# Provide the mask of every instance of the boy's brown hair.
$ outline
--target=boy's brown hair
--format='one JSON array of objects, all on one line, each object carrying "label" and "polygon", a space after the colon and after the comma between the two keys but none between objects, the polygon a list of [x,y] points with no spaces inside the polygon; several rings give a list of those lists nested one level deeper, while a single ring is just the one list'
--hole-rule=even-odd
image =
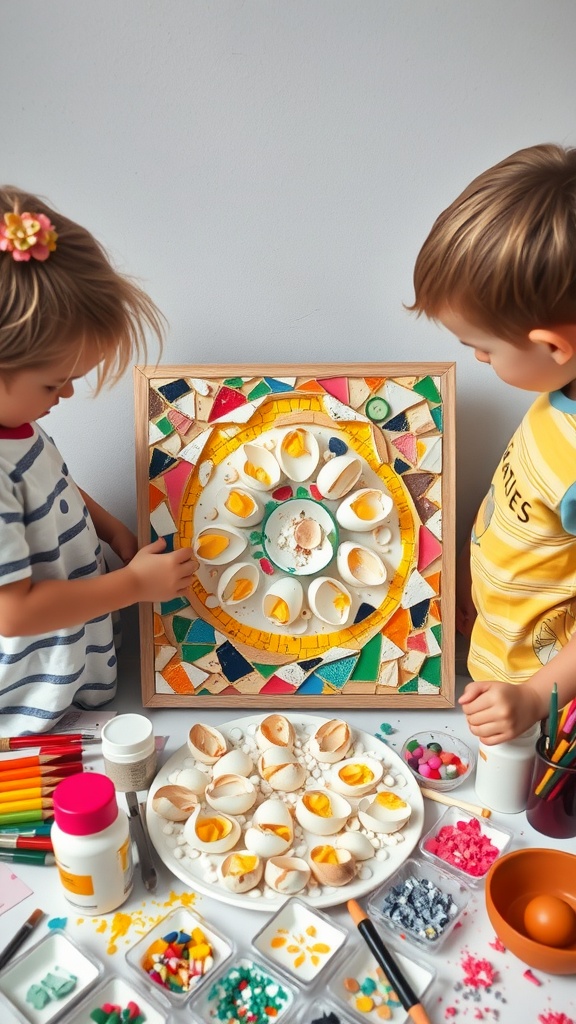
[{"label": "boy's brown hair", "polygon": [[0,187],[0,221],[8,213],[45,214],[53,224],[58,236],[55,249],[45,261],[16,262],[9,252],[0,252],[0,374],[8,377],[19,371],[51,362],[77,347],[79,352],[84,344],[95,345],[102,357],[97,373],[97,391],[106,380],[115,382],[133,359],[146,352],[146,336],[149,328],[162,346],[165,319],[150,298],[134,281],[114,269],[104,249],[89,231],[49,207],[43,199],[11,186]]},{"label": "boy's brown hair", "polygon": [[476,178],[436,220],[417,258],[414,271],[415,302],[406,308],[434,319],[449,307],[480,328],[503,339],[521,343],[532,329],[576,322],[576,149],[549,144],[530,147],[514,153]]}]

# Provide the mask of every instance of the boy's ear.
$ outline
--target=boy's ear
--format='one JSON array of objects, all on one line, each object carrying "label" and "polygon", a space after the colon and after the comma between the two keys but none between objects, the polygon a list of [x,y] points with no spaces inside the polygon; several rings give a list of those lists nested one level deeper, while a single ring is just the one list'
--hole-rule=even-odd
[{"label": "boy's ear", "polygon": [[576,324],[570,324],[557,326],[553,328],[535,328],[528,333],[528,337],[531,342],[546,346],[555,362],[559,365],[565,365],[576,353]]}]

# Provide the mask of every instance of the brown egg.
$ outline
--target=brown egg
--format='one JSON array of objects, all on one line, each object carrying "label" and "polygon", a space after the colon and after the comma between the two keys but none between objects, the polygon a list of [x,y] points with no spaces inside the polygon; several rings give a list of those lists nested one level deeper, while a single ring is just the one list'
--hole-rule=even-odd
[{"label": "brown egg", "polygon": [[524,924],[529,937],[535,941],[545,945],[560,948],[567,946],[576,938],[576,912],[564,899],[548,894],[541,894],[530,900],[524,911]]}]

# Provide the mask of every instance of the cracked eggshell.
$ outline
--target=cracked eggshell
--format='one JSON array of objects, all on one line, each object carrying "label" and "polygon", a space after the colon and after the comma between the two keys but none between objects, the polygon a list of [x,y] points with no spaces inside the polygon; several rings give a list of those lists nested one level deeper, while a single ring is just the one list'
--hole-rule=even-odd
[{"label": "cracked eggshell", "polygon": [[233,774],[224,774],[217,777],[206,787],[205,796],[206,802],[215,809],[231,815],[243,814],[255,804],[257,797],[257,791],[253,784],[244,776]]},{"label": "cracked eggshell", "polygon": [[242,528],[254,526],[262,520],[264,513],[264,506],[260,498],[241,486],[231,486],[220,489],[216,497],[216,502],[218,509],[223,516],[236,527]]},{"label": "cracked eggshell", "polygon": [[407,823],[411,815],[411,807],[406,801],[389,791],[382,791],[371,797],[366,797],[361,800],[358,806],[358,817],[361,823],[367,830],[379,833],[393,833],[404,827]]},{"label": "cracked eggshell", "polygon": [[341,498],[351,490],[360,478],[362,471],[362,462],[358,456],[351,454],[337,456],[325,464],[319,472],[316,483],[319,491],[324,498],[331,500]]},{"label": "cracked eggshell", "polygon": [[337,554],[337,564],[339,573],[346,582],[355,587],[376,586],[384,584],[387,578],[387,571],[380,557],[371,549],[347,540],[339,546]]},{"label": "cracked eggshell", "polygon": [[346,850],[358,861],[369,860],[374,856],[375,851],[369,839],[364,833],[349,831],[336,838],[336,848]]},{"label": "cracked eggshell", "polygon": [[187,742],[188,747],[193,757],[202,763],[209,765],[215,764],[217,760],[227,752],[227,744],[225,738],[218,730],[203,723],[196,723],[189,731]]},{"label": "cracked eggshell", "polygon": [[361,797],[373,790],[381,780],[384,772],[382,763],[366,756],[361,756],[346,759],[333,768],[330,773],[330,787],[345,796]]},{"label": "cracked eggshell", "polygon": [[292,723],[285,716],[278,714],[272,714],[263,719],[258,725],[255,736],[258,747],[263,752],[267,749],[274,746],[293,748],[296,736]]},{"label": "cracked eggshell", "polygon": [[218,582],[217,591],[218,599],[221,605],[228,606],[236,605],[251,598],[257,589],[260,581],[260,574],[256,563],[241,562],[228,567],[222,574]]},{"label": "cracked eggshell", "polygon": [[248,849],[264,858],[283,855],[289,850],[294,838],[292,817],[286,805],[280,799],[268,799],[258,806],[252,817],[252,823],[245,833],[245,842]]},{"label": "cracked eggshell", "polygon": [[163,817],[171,821],[184,821],[193,813],[198,806],[198,796],[190,790],[180,785],[171,784],[159,788],[152,797],[152,806],[154,811]]},{"label": "cracked eggshell", "polygon": [[320,884],[337,887],[344,886],[352,881],[356,873],[356,861],[353,855],[346,849],[338,849],[330,845],[321,845],[313,848],[310,852],[310,864],[312,873]]},{"label": "cracked eggshell", "polygon": [[191,792],[200,799],[203,797],[207,785],[209,781],[209,777],[206,773],[195,767],[180,769],[173,778],[174,784],[183,787]]},{"label": "cracked eggshell", "polygon": [[295,578],[285,577],[277,580],[273,583],[264,596],[262,607],[265,617],[276,626],[284,626],[289,625],[297,619],[301,612],[304,598],[302,585]]},{"label": "cracked eggshell", "polygon": [[261,445],[246,443],[240,448],[238,467],[241,479],[249,488],[259,491],[268,491],[277,486],[281,479],[282,475],[279,463],[273,454]]},{"label": "cracked eggshell", "polygon": [[297,801],[295,811],[297,820],[304,829],[316,835],[322,836],[335,834],[341,831],[352,812],[352,806],[340,795],[331,791],[308,789]]},{"label": "cracked eggshell", "polygon": [[234,527],[223,526],[209,526],[199,531],[194,541],[194,552],[199,561],[212,565],[223,565],[237,559],[246,548],[248,541],[247,537]]},{"label": "cracked eggshell", "polygon": [[311,611],[319,618],[330,625],[343,626],[349,619],[352,606],[351,596],[342,583],[335,579],[321,576],[314,578],[308,589],[308,601]]},{"label": "cracked eggshell", "polygon": [[254,767],[253,762],[249,755],[239,748],[234,748],[219,758],[212,768],[212,779],[214,780],[220,776],[229,774],[247,777],[252,774]]},{"label": "cracked eggshell", "polygon": [[221,883],[230,891],[236,893],[246,892],[258,885],[264,872],[264,863],[258,855],[247,850],[242,850],[229,854],[220,864],[218,870]]},{"label": "cracked eggshell", "polygon": [[286,792],[291,792],[299,788],[304,784],[306,776],[306,770],[297,760],[295,755],[288,747],[267,747],[258,760],[258,771],[261,777],[275,790]]},{"label": "cracked eggshell", "polygon": [[336,512],[337,521],[343,528],[357,532],[369,532],[385,520],[391,511],[393,506],[392,498],[382,491],[372,488],[361,488],[348,495],[341,503]]},{"label": "cracked eggshell", "polygon": [[207,853],[215,854],[227,852],[235,846],[241,835],[241,828],[238,821],[220,812],[210,814],[200,806],[186,821],[183,830],[183,835],[188,845],[194,849]]},{"label": "cracked eggshell", "polygon": [[297,426],[284,432],[276,448],[276,454],[279,465],[287,478],[296,482],[302,482],[310,478],[316,469],[320,455],[318,443],[313,434],[303,426]]},{"label": "cracked eggshell", "polygon": [[333,764],[341,760],[347,754],[352,742],[351,729],[346,721],[337,719],[331,719],[318,728],[309,741],[309,751],[316,760],[322,763]]},{"label": "cracked eggshell", "polygon": [[302,858],[285,856],[270,857],[266,864],[264,874],[266,884],[275,891],[284,895],[293,895],[305,888],[310,878],[311,870],[308,864]]}]

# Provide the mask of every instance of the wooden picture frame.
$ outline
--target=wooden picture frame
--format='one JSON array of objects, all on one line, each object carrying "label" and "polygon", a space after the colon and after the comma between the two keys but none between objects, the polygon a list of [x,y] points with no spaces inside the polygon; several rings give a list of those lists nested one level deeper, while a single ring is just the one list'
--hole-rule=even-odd
[{"label": "wooden picture frame", "polygon": [[192,545],[196,572],[187,595],[158,606],[140,604],[142,704],[152,707],[320,708],[331,713],[346,707],[451,707],[454,703],[454,454],[455,364],[398,362],[356,364],[137,366],[135,372],[138,526],[140,544],[164,535],[168,547]]}]

